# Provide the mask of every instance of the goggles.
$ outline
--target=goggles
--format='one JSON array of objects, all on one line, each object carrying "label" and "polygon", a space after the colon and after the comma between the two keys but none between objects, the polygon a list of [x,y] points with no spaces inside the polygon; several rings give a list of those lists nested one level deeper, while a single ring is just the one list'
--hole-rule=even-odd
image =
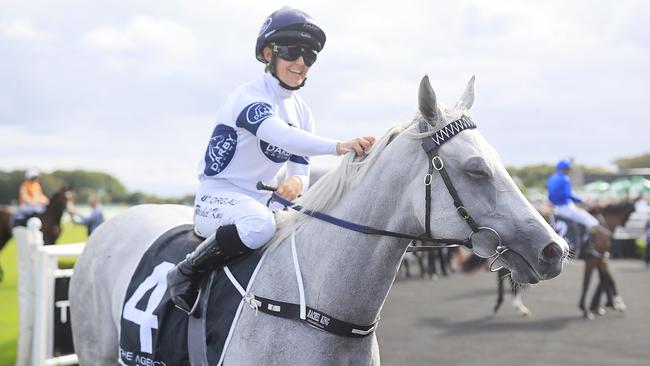
[{"label": "goggles", "polygon": [[302,56],[306,66],[311,67],[315,62],[317,58],[317,52],[307,47],[299,45],[273,45],[273,52],[280,58],[286,61],[294,61]]}]

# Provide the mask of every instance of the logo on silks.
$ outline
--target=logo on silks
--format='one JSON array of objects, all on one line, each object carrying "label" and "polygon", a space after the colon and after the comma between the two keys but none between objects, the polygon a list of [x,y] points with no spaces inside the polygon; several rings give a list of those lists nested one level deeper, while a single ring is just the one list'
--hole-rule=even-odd
[{"label": "logo on silks", "polygon": [[235,153],[237,142],[237,133],[233,128],[219,123],[215,128],[206,150],[205,157],[205,167],[203,173],[207,176],[213,176],[224,170],[228,165],[232,159]]},{"label": "logo on silks", "polygon": [[246,119],[249,124],[257,124],[261,122],[272,115],[272,109],[270,105],[266,103],[261,102],[257,102],[248,106],[246,112]]},{"label": "logo on silks", "polygon": [[290,159],[291,155],[290,153],[279,147],[270,144],[264,141],[260,140],[260,147],[265,156],[275,163],[283,163]]}]

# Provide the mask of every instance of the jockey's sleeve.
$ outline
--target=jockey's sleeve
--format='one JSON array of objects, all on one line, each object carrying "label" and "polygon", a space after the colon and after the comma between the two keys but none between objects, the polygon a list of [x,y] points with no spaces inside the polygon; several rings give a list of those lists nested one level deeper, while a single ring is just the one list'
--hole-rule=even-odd
[{"label": "jockey's sleeve", "polygon": [[267,118],[260,124],[255,133],[258,138],[270,144],[280,147],[290,153],[295,155],[304,156],[327,155],[337,155],[336,149],[337,141],[332,139],[321,137],[306,131],[299,128],[293,127],[279,117],[274,115]]}]

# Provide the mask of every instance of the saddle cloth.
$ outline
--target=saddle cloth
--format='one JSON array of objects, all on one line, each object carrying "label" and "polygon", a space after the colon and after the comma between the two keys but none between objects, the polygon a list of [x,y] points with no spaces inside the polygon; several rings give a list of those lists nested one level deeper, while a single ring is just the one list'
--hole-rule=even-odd
[{"label": "saddle cloth", "polygon": [[[188,346],[188,315],[176,308],[170,298],[167,287],[166,274],[203,240],[194,233],[192,225],[182,225],[168,231],[156,240],[145,253],[132,277],[127,290],[123,307],[121,321],[119,360],[122,365],[134,365],[181,366],[190,365]],[[208,296],[206,309],[198,310],[204,317],[205,329],[201,329],[203,337],[189,336],[189,342],[207,342],[207,360],[210,365],[218,363],[229,330],[242,297],[224,274],[220,271],[212,276],[209,289],[205,285],[201,296]],[[250,277],[262,255],[261,250],[228,267],[241,285],[246,287]]]}]

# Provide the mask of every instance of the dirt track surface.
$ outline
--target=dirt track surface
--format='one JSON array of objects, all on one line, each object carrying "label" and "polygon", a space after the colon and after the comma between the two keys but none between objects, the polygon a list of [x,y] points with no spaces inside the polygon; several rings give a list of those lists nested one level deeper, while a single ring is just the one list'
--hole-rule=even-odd
[{"label": "dirt track surface", "polygon": [[[533,313],[529,318],[522,318],[511,305],[509,287],[506,283],[506,297],[498,315],[493,315],[492,310],[496,300],[496,275],[486,271],[470,277],[458,274],[435,281],[424,279],[407,279],[400,277],[393,287],[381,314],[382,318],[377,332],[382,364],[405,366],[418,365],[543,366],[597,366],[650,365],[650,270],[646,269],[642,261],[630,260],[611,260],[610,267],[619,290],[628,308],[627,312],[623,313],[608,309],[608,313],[591,320],[584,320],[577,307],[581,286],[583,266],[582,262],[567,263],[560,277],[532,286],[524,291],[524,302]],[[592,278],[592,291],[597,279],[595,272]]]}]

